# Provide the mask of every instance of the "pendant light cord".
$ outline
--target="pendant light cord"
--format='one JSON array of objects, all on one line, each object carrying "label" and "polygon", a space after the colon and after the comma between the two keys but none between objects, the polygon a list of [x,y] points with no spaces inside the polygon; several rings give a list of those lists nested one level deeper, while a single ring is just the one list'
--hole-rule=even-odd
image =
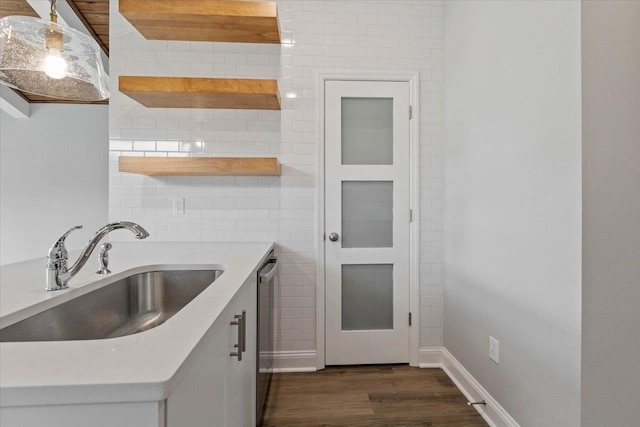
[{"label": "pendant light cord", "polygon": [[57,4],[57,0],[51,0],[51,5],[50,18],[51,20],[54,24],[57,23],[57,15],[56,10]]}]

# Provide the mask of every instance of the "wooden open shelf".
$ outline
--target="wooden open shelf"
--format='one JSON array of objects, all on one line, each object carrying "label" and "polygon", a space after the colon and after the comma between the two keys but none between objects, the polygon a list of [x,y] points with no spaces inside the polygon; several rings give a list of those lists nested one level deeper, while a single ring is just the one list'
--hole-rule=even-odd
[{"label": "wooden open shelf", "polygon": [[207,176],[264,175],[279,176],[281,172],[280,164],[277,158],[260,158],[254,157],[250,158],[238,157],[139,157],[119,156],[119,171],[150,176]]},{"label": "wooden open shelf", "polygon": [[143,105],[147,107],[180,108],[249,109],[272,110],[280,110],[280,99],[277,80],[252,79],[200,78],[171,77],[119,76],[119,90]]},{"label": "wooden open shelf", "polygon": [[278,24],[276,3],[257,1],[193,0],[119,0],[119,11],[145,38],[153,40],[178,40],[257,43],[280,43],[280,36]]}]

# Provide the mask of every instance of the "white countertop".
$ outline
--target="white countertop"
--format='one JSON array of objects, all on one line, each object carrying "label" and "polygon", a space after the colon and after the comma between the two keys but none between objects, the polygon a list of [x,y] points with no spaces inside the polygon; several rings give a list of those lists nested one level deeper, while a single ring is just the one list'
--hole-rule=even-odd
[{"label": "white countertop", "polygon": [[[225,270],[221,276],[190,303],[162,325],[141,333],[111,339],[76,341],[0,343],[0,406],[13,406],[79,403],[153,401],[166,399],[179,380],[181,366],[198,343],[242,285],[273,248],[273,243],[188,243],[131,241],[113,243],[109,266],[113,272],[105,279],[94,274],[95,267],[89,262],[69,283],[69,289],[58,291],[44,291],[45,258],[0,267],[0,328],[14,323],[29,316],[130,275],[144,271],[200,268]],[[74,261],[79,252],[70,252],[70,260]]]}]

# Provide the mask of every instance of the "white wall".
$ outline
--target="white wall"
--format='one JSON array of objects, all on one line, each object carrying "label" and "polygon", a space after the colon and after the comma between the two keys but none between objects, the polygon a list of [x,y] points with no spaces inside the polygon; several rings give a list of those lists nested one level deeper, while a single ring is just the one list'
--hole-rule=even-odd
[{"label": "white wall", "polygon": [[583,282],[582,365],[582,427],[616,426],[625,427],[637,426],[640,415],[638,392],[640,384],[640,336],[638,332],[640,325],[640,49],[640,1],[614,1],[600,2],[584,1],[582,6],[583,122]]},{"label": "white wall", "polygon": [[[444,345],[522,426],[578,426],[580,422],[581,238],[581,166],[580,3],[544,1],[446,1],[445,6],[445,118],[446,147],[445,212],[445,296]],[[489,335],[500,341],[500,365],[489,360]]]},{"label": "white wall", "polygon": [[98,227],[106,223],[108,208],[108,107],[104,105],[31,104],[31,116],[27,119],[15,119],[4,112],[0,112],[0,220],[1,228],[0,265],[45,256],[52,243],[71,226],[83,224],[85,229],[76,231],[68,240],[69,248],[81,248]]},{"label": "white wall", "polygon": [[[110,105],[111,165],[110,178],[110,214],[111,218],[130,217],[147,227],[152,239],[206,241],[235,240],[276,240],[281,254],[281,296],[278,302],[281,328],[277,345],[279,351],[311,351],[315,349],[316,196],[317,180],[317,96],[323,96],[316,83],[316,72],[321,69],[410,70],[420,71],[420,204],[421,208],[420,261],[421,316],[420,341],[421,347],[439,347],[442,341],[442,300],[443,288],[442,253],[443,147],[442,143],[443,83],[443,1],[317,1],[281,0],[277,2],[283,45],[161,41],[145,40],[137,30],[119,14],[116,1],[111,2],[111,83],[114,90]],[[179,109],[147,109],[116,90],[118,75],[142,75],[277,78],[282,94],[282,111],[263,111]],[[153,178],[117,173],[117,158],[119,154],[145,156],[212,156],[216,155],[277,156],[283,165],[282,177],[157,177]],[[181,217],[172,215],[170,199],[177,196],[186,198],[186,213]]]}]

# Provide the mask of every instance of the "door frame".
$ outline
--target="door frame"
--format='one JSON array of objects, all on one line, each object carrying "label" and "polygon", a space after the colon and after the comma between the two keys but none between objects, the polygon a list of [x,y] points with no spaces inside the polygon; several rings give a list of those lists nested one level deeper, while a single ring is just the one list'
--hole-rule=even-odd
[{"label": "door frame", "polygon": [[316,249],[316,369],[320,370],[325,368],[325,247],[325,131],[325,82],[330,80],[351,81],[386,81],[409,82],[412,117],[409,125],[410,143],[410,207],[412,214],[412,220],[410,224],[409,297],[409,308],[412,315],[412,325],[409,331],[409,365],[419,366],[419,337],[420,329],[419,300],[419,134],[420,111],[419,106],[419,72],[415,71],[332,70],[317,70],[316,74],[317,144],[317,156],[318,160],[316,172],[318,179],[316,194],[316,217],[315,225]]}]

